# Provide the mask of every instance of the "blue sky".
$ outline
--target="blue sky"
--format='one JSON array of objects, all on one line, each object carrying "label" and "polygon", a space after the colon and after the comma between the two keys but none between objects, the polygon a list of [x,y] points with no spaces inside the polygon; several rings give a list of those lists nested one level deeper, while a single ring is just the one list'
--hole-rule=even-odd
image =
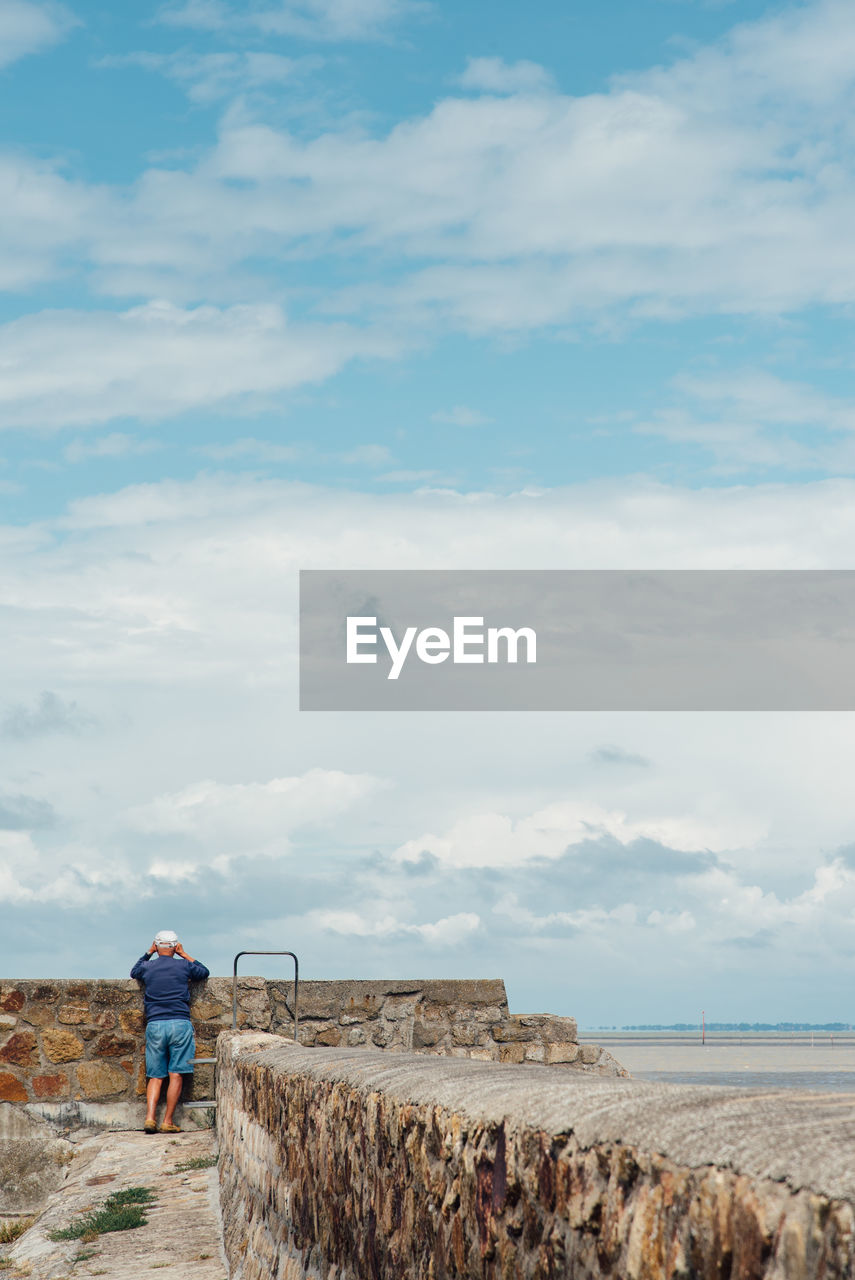
[{"label": "blue sky", "polygon": [[848,1019],[855,895],[855,837],[848,805],[851,716],[301,716],[296,709],[296,584],[299,568],[852,568],[855,405],[853,382],[855,10],[838,0],[793,5],[678,1],[453,5],[433,0],[192,0],[131,6],[0,0],[0,472],[4,686],[0,698],[0,885],[8,974],[123,973],[159,926],[175,928],[220,973],[242,946],[293,946],[312,976],[505,975],[514,1008],[576,1014],[587,1024],[720,1018]]}]

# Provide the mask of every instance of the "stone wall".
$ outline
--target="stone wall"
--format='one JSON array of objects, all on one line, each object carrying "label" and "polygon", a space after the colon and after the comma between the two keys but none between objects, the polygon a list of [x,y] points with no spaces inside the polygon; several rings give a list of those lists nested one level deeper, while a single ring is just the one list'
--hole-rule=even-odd
[{"label": "stone wall", "polygon": [[[309,981],[300,984],[299,1038],[307,1046],[367,1045],[391,1052],[416,1052],[514,1062],[559,1062],[587,1072],[617,1072],[621,1070],[607,1052],[591,1045],[578,1046],[575,1020],[544,1015],[510,1015],[502,980],[426,981]],[[61,1119],[75,1102],[77,1116],[85,1115],[87,1106],[136,1102],[145,1092],[143,1003],[140,984],[127,980],[7,980],[0,982],[0,1102],[23,1104],[40,1114]],[[238,983],[238,1026],[293,1035],[293,984],[243,976]],[[217,1033],[231,1027],[232,983],[229,978],[214,977],[192,985],[191,1004],[199,1057],[213,1056]],[[213,1096],[213,1069],[201,1067],[187,1093],[199,1100]]]},{"label": "stone wall", "polygon": [[[145,1092],[145,1067],[143,1001],[139,983],[128,980],[17,980],[0,982],[0,1102],[25,1104],[38,1114],[61,1117],[67,1103],[90,1104],[117,1104],[137,1101]],[[231,980],[216,978],[193,985],[192,1002],[198,1056],[212,1056],[218,1031],[231,1027]],[[270,1027],[270,1007],[264,980],[248,978],[240,982],[240,1025],[263,1029]],[[214,1070],[201,1068],[195,1085],[201,1097],[210,1096]]]},{"label": "stone wall", "polygon": [[850,1280],[855,1273],[855,1117],[832,1096],[658,1085],[541,1067],[388,1055],[363,1049],[304,1049],[269,1035],[227,1033],[218,1040],[218,1078],[221,1199],[231,1280],[301,1280],[445,1280],[454,1276],[483,1280],[537,1280],[572,1275],[575,1280]]},{"label": "stone wall", "polygon": [[[601,1074],[621,1074],[624,1070],[607,1051],[595,1045],[577,1044],[577,1024],[573,1018],[541,1014],[511,1015],[503,980],[481,980],[309,981],[299,984],[299,1042],[304,1045],[326,1047],[374,1047],[390,1052],[410,1052],[511,1063],[528,1062],[562,1064],[574,1069]],[[293,1037],[293,983],[267,982],[271,1005],[270,1029],[284,1036]]]}]

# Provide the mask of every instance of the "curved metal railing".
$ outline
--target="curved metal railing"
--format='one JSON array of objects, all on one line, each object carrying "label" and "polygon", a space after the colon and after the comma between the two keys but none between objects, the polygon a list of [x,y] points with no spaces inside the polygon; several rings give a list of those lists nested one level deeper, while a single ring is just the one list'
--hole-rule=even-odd
[{"label": "curved metal railing", "polygon": [[280,955],[290,956],[294,960],[295,972],[294,983],[295,987],[294,996],[294,1041],[298,1039],[298,998],[299,976],[299,964],[297,955],[290,951],[241,951],[234,957],[233,968],[233,992],[232,1029],[235,1030],[237,1026],[237,972],[238,962],[241,957],[247,955],[265,955],[269,956]]}]

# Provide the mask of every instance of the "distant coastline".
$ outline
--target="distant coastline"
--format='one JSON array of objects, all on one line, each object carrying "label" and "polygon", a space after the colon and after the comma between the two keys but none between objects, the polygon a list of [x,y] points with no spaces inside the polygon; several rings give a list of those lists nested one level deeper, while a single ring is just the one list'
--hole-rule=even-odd
[{"label": "distant coastline", "polygon": [[[757,1022],[714,1022],[706,1021],[706,1033],[715,1032],[849,1032],[853,1030],[852,1023],[836,1022],[817,1023],[799,1022],[779,1022],[775,1023]],[[586,1027],[587,1032],[601,1031],[624,1032],[700,1032],[703,1024],[699,1021],[694,1023],[650,1024],[635,1024]]]}]

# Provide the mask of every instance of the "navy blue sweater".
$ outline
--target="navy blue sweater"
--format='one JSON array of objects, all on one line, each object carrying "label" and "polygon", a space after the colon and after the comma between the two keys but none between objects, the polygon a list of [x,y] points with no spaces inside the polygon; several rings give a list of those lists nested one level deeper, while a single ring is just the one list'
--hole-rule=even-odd
[{"label": "navy blue sweater", "polygon": [[178,955],[160,957],[156,952],[152,955],[146,953],[134,964],[130,976],[143,982],[145,987],[145,1022],[176,1019],[190,1019],[189,982],[205,979],[209,976],[209,971],[205,965],[198,961],[189,962]]}]

